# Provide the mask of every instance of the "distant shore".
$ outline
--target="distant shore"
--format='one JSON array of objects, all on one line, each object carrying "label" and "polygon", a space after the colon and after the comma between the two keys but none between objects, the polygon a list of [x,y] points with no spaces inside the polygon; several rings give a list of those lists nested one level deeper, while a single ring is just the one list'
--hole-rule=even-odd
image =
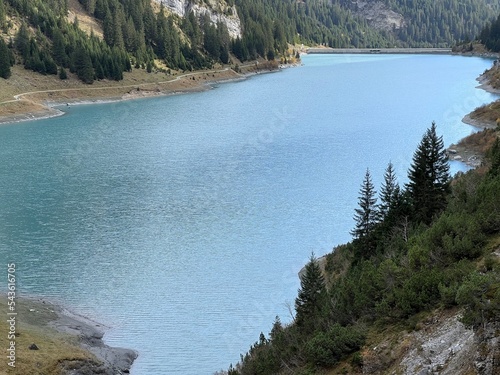
[{"label": "distant shore", "polygon": [[[78,368],[78,373],[112,375],[124,373],[129,373],[132,364],[138,355],[135,351],[129,349],[110,347],[104,344],[102,340],[106,327],[85,317],[73,313],[63,307],[41,298],[17,297],[15,301],[16,313],[16,330],[15,339],[9,339],[15,343],[16,350],[16,362],[23,363],[16,365],[16,371],[30,371],[30,365],[64,369],[67,367]],[[7,299],[4,293],[0,298],[0,307],[7,312]],[[2,333],[1,342],[8,337]],[[27,348],[33,344],[37,349]],[[1,367],[5,368],[3,362]]]},{"label": "distant shore", "polygon": [[175,95],[208,90],[218,83],[222,83],[243,80],[253,75],[278,71],[287,66],[280,66],[263,62],[253,62],[242,66],[236,71],[229,67],[211,70],[204,70],[184,73],[168,79],[149,82],[139,82],[132,84],[121,85],[115,82],[110,82],[108,87],[106,81],[98,82],[94,85],[80,85],[73,87],[42,90],[19,93],[13,96],[13,99],[0,102],[0,125],[55,117],[64,115],[64,111],[57,108],[67,105],[97,104],[162,96]]},{"label": "distant shore", "polygon": [[[475,118],[476,108],[461,119],[463,123],[483,130],[472,134],[462,139],[458,142],[448,147],[449,160],[460,161],[473,168],[481,166],[485,155],[485,150],[490,143],[496,138],[495,131],[497,125],[495,121],[486,120],[485,118]],[[500,90],[492,87],[489,82],[488,78],[483,72],[476,80],[480,83],[477,87],[493,94],[500,95]]]},{"label": "distant shore", "polygon": [[325,47],[323,48],[309,48],[305,51],[309,54],[452,54],[452,48],[331,48]]}]

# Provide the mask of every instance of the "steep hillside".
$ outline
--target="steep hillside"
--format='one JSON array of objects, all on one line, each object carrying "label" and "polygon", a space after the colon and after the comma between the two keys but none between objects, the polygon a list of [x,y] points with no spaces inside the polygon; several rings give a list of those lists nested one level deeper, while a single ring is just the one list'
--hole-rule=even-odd
[{"label": "steep hillside", "polygon": [[489,0],[446,0],[439,2],[424,0],[417,2],[406,0],[311,0],[307,1],[285,0],[33,0],[0,0],[0,24],[8,50],[0,45],[0,77],[9,77],[9,65],[15,62],[42,74],[59,74],[64,81],[68,70],[87,83],[105,79],[122,80],[124,72],[141,69],[169,72],[210,68],[217,64],[235,64],[258,58],[273,60],[278,58],[286,59],[295,52],[289,50],[290,45],[305,44],[326,45],[332,47],[364,47],[375,48],[401,46],[446,47],[478,34],[485,22],[492,19],[500,4]]},{"label": "steep hillside", "polygon": [[413,162],[408,172],[408,183],[401,187],[397,183],[391,163],[387,168],[377,197],[368,170],[359,190],[359,206],[353,214],[355,222],[352,242],[338,247],[320,261],[312,257],[300,275],[301,285],[295,303],[295,316],[290,324],[284,326],[277,317],[268,336],[262,333],[236,367],[229,367],[228,375],[307,374],[440,374],[467,375],[471,374],[494,375],[500,373],[499,327],[500,311],[500,161],[500,128],[486,130],[489,145],[485,162],[476,169],[449,179],[447,153],[433,123],[424,135],[414,154]]},{"label": "steep hillside", "polygon": [[499,2],[492,0],[445,0],[441,1],[427,0],[414,1],[410,0],[379,0],[384,3],[393,11],[403,16],[405,21],[405,27],[395,30],[394,34],[402,43],[412,46],[449,46],[459,41],[474,39],[484,26],[485,22],[490,21],[497,16],[500,6]]},{"label": "steep hillside", "polygon": [[409,0],[311,0],[307,1],[283,0],[264,1],[260,0],[236,0],[237,9],[244,24],[244,37],[250,37],[249,30],[253,36],[266,33],[267,23],[281,28],[288,42],[300,42],[346,48],[351,47],[448,47],[460,41],[475,37],[487,21],[491,20],[497,13],[500,8],[497,2],[489,0],[449,0],[441,1],[423,0],[418,2]]}]

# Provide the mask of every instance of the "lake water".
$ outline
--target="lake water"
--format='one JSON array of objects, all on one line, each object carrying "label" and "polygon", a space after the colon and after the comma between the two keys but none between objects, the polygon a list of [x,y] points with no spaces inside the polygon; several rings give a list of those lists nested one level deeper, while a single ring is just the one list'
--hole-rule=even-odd
[{"label": "lake water", "polygon": [[[111,327],[105,337],[107,344],[135,349],[140,355],[132,369],[133,375],[210,374],[236,362],[262,332],[268,333],[277,314],[287,323],[299,283],[297,273],[313,251],[321,256],[338,244],[349,241],[359,187],[368,167],[378,187],[387,163],[392,161],[403,183],[414,151],[424,132],[435,120],[447,146],[474,131],[459,120],[476,106],[496,99],[478,88],[475,78],[492,64],[490,59],[431,55],[313,55],[303,57],[304,66],[273,74],[257,75],[243,82],[224,84],[207,92],[102,105],[92,105],[63,108],[68,113],[60,118],[0,126],[0,260],[16,263],[19,293],[52,298]],[[452,165],[454,172],[464,168],[459,164]]]}]

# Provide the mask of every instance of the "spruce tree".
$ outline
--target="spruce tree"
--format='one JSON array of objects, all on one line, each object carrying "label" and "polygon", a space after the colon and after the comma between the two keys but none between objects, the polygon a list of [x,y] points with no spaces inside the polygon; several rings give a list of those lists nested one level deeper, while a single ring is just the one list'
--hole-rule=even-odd
[{"label": "spruce tree", "polygon": [[73,60],[74,58],[75,70],[77,75],[79,79],[88,84],[92,84],[94,80],[94,72],[91,59],[87,51],[83,46],[78,46],[80,47],[75,50]]},{"label": "spruce tree", "polygon": [[56,63],[61,66],[67,66],[68,59],[65,48],[65,44],[63,35],[59,28],[54,28],[52,41],[53,39],[52,50],[52,55]]},{"label": "spruce tree", "polygon": [[59,71],[59,77],[61,80],[65,80],[69,77],[67,77],[67,73],[65,69],[63,68],[65,67],[61,67]]},{"label": "spruce tree", "polygon": [[11,76],[11,57],[10,52],[5,42],[4,42],[3,38],[0,37],[0,77],[7,79]]},{"label": "spruce tree", "polygon": [[384,181],[382,184],[379,196],[381,202],[378,207],[379,211],[380,219],[383,220],[386,218],[389,212],[395,205],[400,193],[399,185],[397,184],[397,180],[394,169],[393,164],[390,162],[387,167],[384,174]]},{"label": "spruce tree", "polygon": [[3,28],[5,24],[6,15],[5,6],[3,0],[0,0],[0,28]]},{"label": "spruce tree", "polygon": [[446,206],[446,197],[449,191],[449,183],[450,179],[448,159],[442,136],[437,136],[435,123],[433,122],[431,126],[425,133],[413,156],[413,161],[408,174],[409,181],[407,187],[417,221],[429,224],[435,215],[443,210]]},{"label": "spruce tree", "polygon": [[367,169],[359,194],[359,208],[355,209],[355,213],[354,217],[355,223],[355,228],[351,231],[351,235],[357,239],[366,237],[367,235],[371,233],[377,223],[378,217],[378,213],[376,203],[377,202],[376,193],[369,170]]},{"label": "spruce tree", "polygon": [[15,41],[14,43],[16,48],[22,56],[24,61],[29,57],[30,47],[30,38],[28,29],[25,23],[23,22],[17,34],[16,33]]},{"label": "spruce tree", "polygon": [[295,319],[296,325],[305,332],[310,333],[314,332],[320,326],[323,313],[326,309],[327,296],[327,292],[324,279],[317,261],[313,253],[309,262],[305,267],[304,273],[300,276],[301,286],[298,292],[298,296],[295,301],[296,316]]}]

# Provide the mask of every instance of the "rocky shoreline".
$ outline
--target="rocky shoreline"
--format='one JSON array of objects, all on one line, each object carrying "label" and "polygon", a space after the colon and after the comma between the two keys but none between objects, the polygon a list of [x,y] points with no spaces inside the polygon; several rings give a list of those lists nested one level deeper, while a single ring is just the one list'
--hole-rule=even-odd
[{"label": "rocky shoreline", "polygon": [[[111,375],[128,374],[132,365],[138,354],[135,350],[108,346],[103,341],[104,334],[108,327],[72,312],[66,308],[46,299],[27,297],[22,296],[15,299],[16,313],[16,331],[17,361],[25,363],[36,361],[37,366],[47,366],[60,369],[56,372],[65,375]],[[28,337],[37,337],[30,342],[30,347],[25,349],[20,340]],[[32,356],[33,350],[40,352],[45,363],[40,363]],[[6,309],[8,299],[3,295],[0,299],[0,305]],[[61,347],[69,351],[61,353]],[[77,350],[87,354],[80,356]],[[59,342],[58,346],[54,346],[54,342]]]},{"label": "rocky shoreline", "polygon": [[130,373],[130,369],[134,361],[138,357],[138,353],[130,349],[115,347],[111,347],[102,342],[106,327],[87,318],[73,313],[66,309],[46,301],[42,299],[42,304],[48,305],[57,314],[57,318],[48,325],[58,332],[68,334],[77,337],[80,347],[94,355],[100,363],[97,364],[93,362],[82,363],[78,373],[110,375]]}]

